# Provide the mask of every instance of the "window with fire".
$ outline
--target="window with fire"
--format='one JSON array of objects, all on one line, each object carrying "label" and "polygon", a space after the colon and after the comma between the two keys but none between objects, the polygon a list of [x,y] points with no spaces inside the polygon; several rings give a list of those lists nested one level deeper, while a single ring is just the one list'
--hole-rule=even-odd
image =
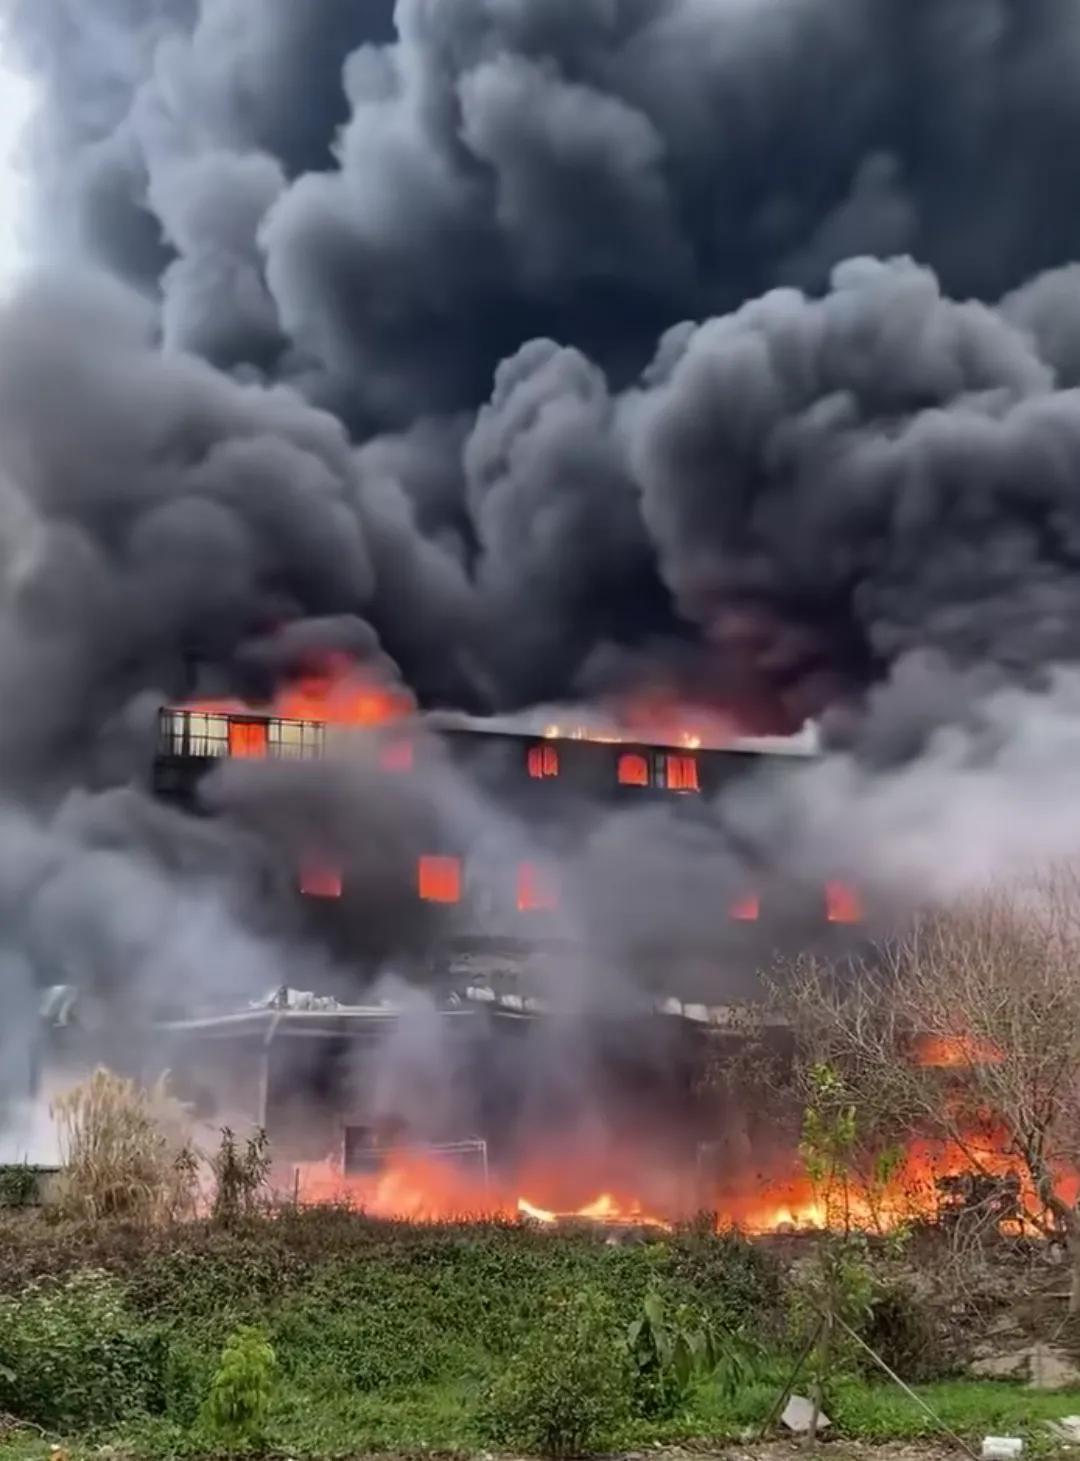
[{"label": "window with fire", "polygon": [[321,723],[203,711],[165,710],[161,712],[159,733],[162,754],[195,759],[221,758],[252,759],[314,759],[325,753],[327,727]]},{"label": "window with fire", "polygon": [[[519,862],[514,870],[513,899],[517,911],[523,913],[551,913],[558,909],[562,897],[557,871],[549,862],[534,858]],[[461,902],[465,883],[462,861],[458,856],[426,854],[417,859],[417,886],[420,899],[431,904],[455,905]]]},{"label": "window with fire", "polygon": [[[824,886],[824,913],[826,922],[831,925],[856,926],[865,922],[865,912],[859,892],[850,883],[831,881]],[[758,891],[748,887],[739,891],[728,902],[728,917],[735,923],[758,923],[762,918],[762,900]]]},{"label": "window with fire", "polygon": [[300,892],[307,897],[325,899],[339,899],[343,892],[343,875],[340,865],[325,857],[308,857],[303,863],[300,874]]},{"label": "window with fire", "polygon": [[[534,856],[518,862],[514,870],[514,907],[521,914],[552,914],[562,906],[562,888],[558,868],[549,860]],[[416,884],[419,900],[430,904],[452,906],[462,903],[465,882],[463,862],[457,854],[422,854],[417,861]],[[335,899],[342,897],[344,882],[341,866],[325,856],[310,856],[302,864],[299,880],[301,893],[310,898]],[[834,880],[827,883],[824,890],[824,913],[827,924],[853,927],[865,922],[865,912],[859,892],[849,883]],[[738,924],[758,924],[763,918],[761,893],[748,885],[728,894],[726,911],[729,921]]]},{"label": "window with fire", "polygon": [[698,761],[694,755],[671,752],[648,753],[628,751],[620,754],[617,763],[617,779],[620,785],[635,787],[664,789],[678,793],[697,793],[701,790]]},{"label": "window with fire", "polygon": [[559,752],[557,746],[547,741],[531,746],[528,750],[526,760],[527,771],[530,777],[535,780],[556,779],[560,773]]},{"label": "window with fire", "polygon": [[418,895],[422,901],[437,904],[457,904],[461,901],[463,883],[461,858],[451,855],[424,854],[417,861],[417,883]]},{"label": "window with fire", "polygon": [[[353,730],[320,722],[220,712],[169,709],[160,712],[159,741],[162,754],[175,757],[199,759],[218,758],[251,759],[314,759],[344,745]],[[378,741],[378,763],[385,772],[411,772],[414,764],[414,745],[408,737],[389,735]]]}]

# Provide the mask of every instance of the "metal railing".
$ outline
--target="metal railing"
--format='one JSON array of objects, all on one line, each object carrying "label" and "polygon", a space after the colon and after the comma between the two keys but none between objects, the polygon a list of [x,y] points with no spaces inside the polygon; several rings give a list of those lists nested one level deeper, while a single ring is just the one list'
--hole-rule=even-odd
[{"label": "metal railing", "polygon": [[424,1157],[479,1169],[483,1185],[487,1187],[489,1180],[488,1146],[486,1140],[477,1138],[454,1142],[434,1143],[402,1143],[384,1146],[369,1144],[350,1145],[347,1127],[342,1146],[342,1173],[347,1177],[369,1174],[375,1175],[401,1158]]},{"label": "metal railing", "polygon": [[158,746],[159,754],[169,757],[199,759],[263,756],[273,759],[315,759],[325,755],[327,726],[319,722],[266,717],[232,715],[224,712],[167,709],[160,712]]}]

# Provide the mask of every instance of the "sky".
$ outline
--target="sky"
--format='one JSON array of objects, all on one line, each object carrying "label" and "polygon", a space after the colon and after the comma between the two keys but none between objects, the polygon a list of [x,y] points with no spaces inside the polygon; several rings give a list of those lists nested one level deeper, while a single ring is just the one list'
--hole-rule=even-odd
[{"label": "sky", "polygon": [[31,108],[32,90],[30,83],[7,65],[0,43],[0,292],[5,291],[17,275],[24,259],[20,243],[21,223],[25,205],[26,185],[19,163],[19,140]]}]

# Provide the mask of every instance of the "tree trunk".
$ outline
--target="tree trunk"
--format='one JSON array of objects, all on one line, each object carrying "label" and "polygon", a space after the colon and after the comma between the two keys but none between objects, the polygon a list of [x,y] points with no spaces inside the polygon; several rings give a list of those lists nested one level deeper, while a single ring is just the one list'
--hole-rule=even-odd
[{"label": "tree trunk", "polygon": [[1070,1315],[1080,1314],[1080,1213],[1074,1205],[1064,1200],[1055,1190],[1052,1174],[1041,1154],[1036,1155],[1028,1148],[1027,1155],[1028,1168],[1034,1180],[1037,1193],[1047,1212],[1055,1218],[1063,1236],[1070,1263],[1071,1282],[1068,1311]]},{"label": "tree trunk", "polygon": [[812,1408],[807,1433],[807,1443],[811,1448],[816,1444],[819,1422],[823,1408],[824,1392],[824,1384],[831,1356],[831,1346],[833,1326],[833,1312],[831,1300],[825,1316],[818,1351],[818,1361],[812,1389]]},{"label": "tree trunk", "polygon": [[1070,1291],[1068,1309],[1070,1315],[1080,1314],[1080,1233],[1075,1220],[1063,1223],[1065,1244],[1070,1266]]}]

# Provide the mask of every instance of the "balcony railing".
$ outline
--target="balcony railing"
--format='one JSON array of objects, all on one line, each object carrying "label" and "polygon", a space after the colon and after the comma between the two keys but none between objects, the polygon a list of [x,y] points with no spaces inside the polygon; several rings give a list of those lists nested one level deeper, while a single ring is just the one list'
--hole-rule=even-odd
[{"label": "balcony railing", "polygon": [[327,726],[318,722],[189,710],[166,709],[161,712],[159,723],[159,755],[188,759],[234,758],[243,759],[315,759],[325,755]]}]

